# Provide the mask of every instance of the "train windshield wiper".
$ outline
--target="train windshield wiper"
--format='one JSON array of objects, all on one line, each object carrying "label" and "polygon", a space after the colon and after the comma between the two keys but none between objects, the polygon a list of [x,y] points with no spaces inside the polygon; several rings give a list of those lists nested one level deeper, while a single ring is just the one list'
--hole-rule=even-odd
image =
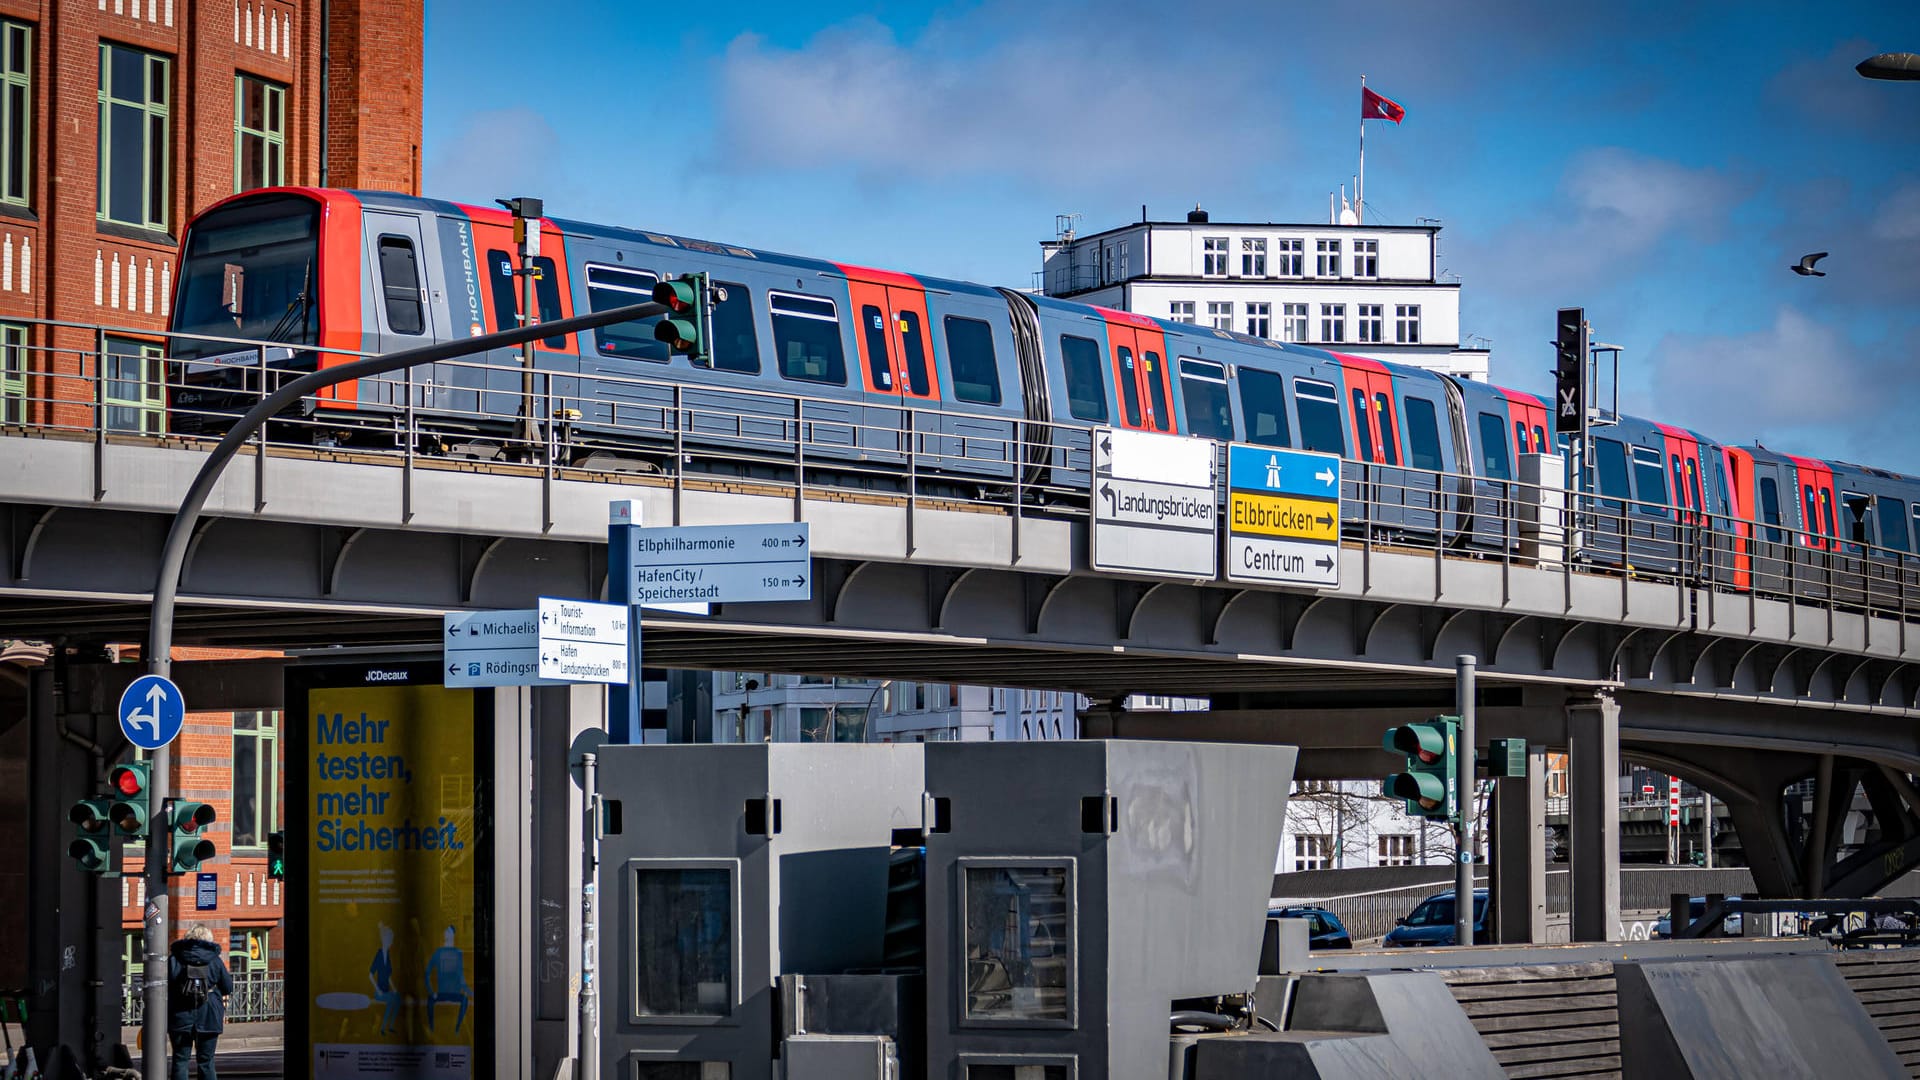
[{"label": "train windshield wiper", "polygon": [[289,304],[287,310],[262,339],[269,342],[277,342],[287,340],[285,336],[299,327],[305,322],[312,305],[310,291],[313,262],[309,260],[304,271],[302,289]]}]

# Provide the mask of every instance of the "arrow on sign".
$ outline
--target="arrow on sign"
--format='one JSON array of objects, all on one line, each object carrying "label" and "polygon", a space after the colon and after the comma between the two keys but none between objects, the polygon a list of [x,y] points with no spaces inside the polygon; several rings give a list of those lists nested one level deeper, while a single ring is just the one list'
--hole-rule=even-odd
[{"label": "arrow on sign", "polygon": [[1323,466],[1322,470],[1314,475],[1316,479],[1318,479],[1330,487],[1335,483],[1338,477],[1336,473],[1329,467]]},{"label": "arrow on sign", "polygon": [[1321,559],[1317,560],[1316,565],[1324,570],[1332,570],[1334,566],[1334,562],[1332,558],[1324,555]]},{"label": "arrow on sign", "polygon": [[1103,437],[1101,443],[1101,450],[1111,456],[1111,444],[1110,437]]},{"label": "arrow on sign", "polygon": [[458,637],[458,631],[457,626],[449,625],[448,630],[449,637]]},{"label": "arrow on sign", "polygon": [[458,664],[450,664],[447,670],[449,675],[457,676],[460,669]]},{"label": "arrow on sign", "polygon": [[804,536],[796,536],[792,542],[795,545],[804,545],[806,541]]},{"label": "arrow on sign", "polygon": [[1101,489],[1101,494],[1109,501],[1110,507],[1110,513],[1117,513],[1117,498],[1110,485],[1103,485]]},{"label": "arrow on sign", "polygon": [[132,711],[128,716],[128,723],[145,725],[149,730],[153,738],[158,739],[160,734],[160,710],[166,699],[166,692],[159,684],[150,686],[145,696],[149,712]]},{"label": "arrow on sign", "polygon": [[1324,514],[1315,520],[1324,528],[1331,529],[1334,525],[1334,518],[1329,514]]}]

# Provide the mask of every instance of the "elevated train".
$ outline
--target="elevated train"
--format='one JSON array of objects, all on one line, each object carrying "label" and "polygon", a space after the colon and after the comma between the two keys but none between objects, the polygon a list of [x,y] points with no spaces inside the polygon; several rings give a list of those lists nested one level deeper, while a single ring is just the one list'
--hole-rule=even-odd
[{"label": "elevated train", "polygon": [[[1087,430],[1098,425],[1337,453],[1346,458],[1347,521],[1385,536],[1423,534],[1468,551],[1513,552],[1519,543],[1510,502],[1522,454],[1555,451],[1546,404],[1531,394],[1350,355],[1017,292],[619,227],[545,218],[534,293],[542,322],[643,301],[660,278],[705,270],[717,286],[711,368],[696,366],[653,339],[651,320],[540,340],[533,349],[544,398],[565,409],[569,447],[680,469],[670,450],[734,461],[791,441],[804,421],[809,464],[870,478],[905,464],[911,439],[921,482],[998,491],[1022,476],[1038,488],[1087,488]],[[268,376],[518,326],[524,279],[507,212],[387,193],[282,187],[239,194],[202,212],[185,231],[171,316],[170,431],[217,432],[258,394],[260,351],[234,339],[265,340]],[[1920,530],[1920,480],[1886,471],[1735,446],[1652,420],[1623,416],[1595,430],[1578,557],[1592,564],[1707,575],[1729,587],[1824,595],[1839,574],[1875,605],[1906,602]],[[302,409],[316,430],[351,439],[392,437],[403,413],[446,439],[509,445],[523,408],[519,355],[505,351],[416,371],[407,381],[363,380],[326,391]]]}]

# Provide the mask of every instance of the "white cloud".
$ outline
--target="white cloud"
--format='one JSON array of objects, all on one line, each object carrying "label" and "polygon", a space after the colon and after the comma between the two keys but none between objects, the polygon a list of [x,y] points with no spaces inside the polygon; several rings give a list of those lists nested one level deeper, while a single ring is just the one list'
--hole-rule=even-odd
[{"label": "white cloud", "polygon": [[437,139],[425,170],[424,189],[433,196],[489,206],[497,198],[531,194],[544,197],[551,211],[558,213],[578,188],[566,179],[566,155],[559,134],[539,112],[524,106],[470,113],[453,137]]},{"label": "white cloud", "polygon": [[1920,239],[1920,181],[1912,181],[1893,192],[1882,204],[1872,224],[1872,233],[1877,238],[1892,241]]}]

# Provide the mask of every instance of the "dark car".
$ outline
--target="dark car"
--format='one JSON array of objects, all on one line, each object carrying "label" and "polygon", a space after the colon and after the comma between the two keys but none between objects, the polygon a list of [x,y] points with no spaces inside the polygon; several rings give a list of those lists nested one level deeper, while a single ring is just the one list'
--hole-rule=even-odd
[{"label": "dark car", "polygon": [[[1450,946],[1456,943],[1455,926],[1456,911],[1454,891],[1449,891],[1426,898],[1406,916],[1398,919],[1396,927],[1385,936],[1382,942],[1383,947],[1415,947]],[[1487,944],[1490,940],[1487,924],[1488,892],[1482,888],[1474,891],[1474,944]]]},{"label": "dark car", "polygon": [[1269,909],[1268,918],[1293,918],[1309,920],[1309,948],[1314,949],[1351,949],[1353,945],[1350,934],[1337,916],[1327,909],[1313,905],[1296,905]]}]

